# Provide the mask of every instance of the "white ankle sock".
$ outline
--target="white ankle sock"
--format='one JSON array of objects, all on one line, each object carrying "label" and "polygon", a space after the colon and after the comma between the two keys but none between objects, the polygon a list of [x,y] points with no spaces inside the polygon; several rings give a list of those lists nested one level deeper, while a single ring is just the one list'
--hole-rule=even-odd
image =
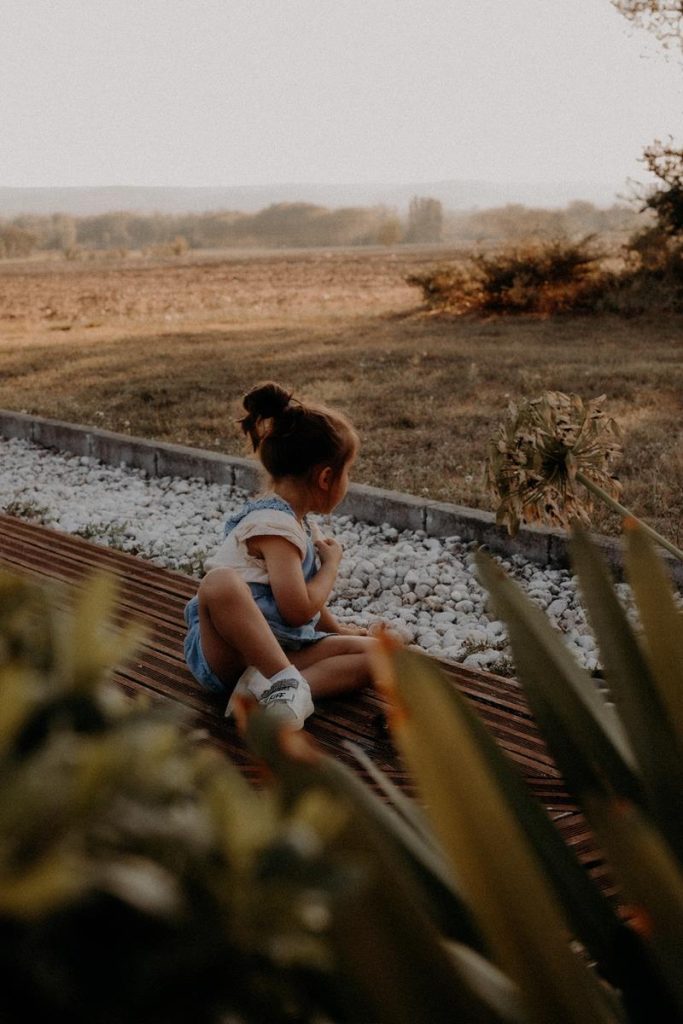
[{"label": "white ankle sock", "polygon": [[290,664],[286,668],[279,671],[270,677],[268,682],[271,685],[285,679],[290,679],[294,678],[306,682],[300,671],[294,665]]},{"label": "white ankle sock", "polygon": [[282,680],[295,678],[305,682],[302,675],[296,667],[290,664],[285,668],[280,670],[269,678],[267,678],[261,673],[254,669],[251,670],[248,682],[249,690],[253,693],[257,700],[274,684]]}]

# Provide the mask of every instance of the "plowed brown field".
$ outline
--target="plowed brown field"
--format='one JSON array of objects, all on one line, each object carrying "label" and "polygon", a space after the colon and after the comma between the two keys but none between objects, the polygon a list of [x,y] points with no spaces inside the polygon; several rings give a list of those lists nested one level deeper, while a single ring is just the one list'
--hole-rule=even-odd
[{"label": "plowed brown field", "polygon": [[[0,263],[0,406],[141,435],[238,453],[245,451],[235,424],[239,395],[260,378],[273,377],[305,396],[344,408],[358,425],[364,445],[354,474],[359,481],[489,508],[481,474],[486,442],[510,399],[532,396],[546,388],[577,392],[587,398],[606,392],[606,407],[624,429],[624,457],[620,468],[625,502],[680,544],[683,540],[683,318],[448,319],[419,312],[419,292],[405,284],[405,274],[458,255],[444,250],[403,248],[395,250],[295,251],[200,255],[167,262],[138,260],[79,263],[32,261]],[[619,525],[607,515],[597,514],[595,526],[613,533]]]}]

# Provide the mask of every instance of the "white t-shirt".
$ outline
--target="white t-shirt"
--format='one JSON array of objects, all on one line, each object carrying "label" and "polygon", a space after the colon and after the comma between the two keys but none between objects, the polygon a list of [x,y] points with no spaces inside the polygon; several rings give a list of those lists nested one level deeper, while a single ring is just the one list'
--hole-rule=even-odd
[{"label": "white t-shirt", "polygon": [[293,515],[278,509],[257,509],[247,514],[228,535],[217,549],[205,562],[206,571],[219,567],[234,568],[246,582],[269,584],[269,580],[265,560],[250,554],[247,548],[247,541],[251,538],[262,536],[282,536],[300,550],[302,563],[307,553],[307,537],[303,527]]}]

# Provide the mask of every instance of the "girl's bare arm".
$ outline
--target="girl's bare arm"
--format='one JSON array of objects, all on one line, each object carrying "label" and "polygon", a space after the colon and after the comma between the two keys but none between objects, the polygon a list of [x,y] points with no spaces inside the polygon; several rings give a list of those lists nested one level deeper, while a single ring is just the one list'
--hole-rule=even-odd
[{"label": "girl's bare arm", "polygon": [[338,622],[326,605],[321,611],[317,627],[320,631],[335,633],[340,635],[357,636],[368,635],[368,630],[363,627],[348,625],[344,625]]},{"label": "girl's bare arm", "polygon": [[297,547],[285,538],[277,536],[262,536],[252,539],[253,546],[258,548],[266,563],[270,583],[280,614],[290,626],[300,626],[309,621],[314,615],[322,610],[333,588],[341,555],[341,547],[334,541],[325,541],[316,545],[322,563],[315,576],[307,582],[303,576],[300,553]]}]

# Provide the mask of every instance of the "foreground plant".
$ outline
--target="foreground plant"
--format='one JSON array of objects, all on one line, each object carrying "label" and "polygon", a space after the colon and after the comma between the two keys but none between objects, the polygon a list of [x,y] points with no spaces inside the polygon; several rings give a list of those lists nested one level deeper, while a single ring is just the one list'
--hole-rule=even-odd
[{"label": "foreground plant", "polygon": [[[602,406],[605,395],[585,403],[578,395],[549,391],[534,399],[510,404],[508,419],[500,425],[489,443],[486,473],[487,485],[497,505],[496,520],[515,536],[521,523],[545,523],[567,528],[574,520],[588,525],[595,498],[621,516],[636,517],[617,500],[622,487],[612,474],[614,464],[621,452],[619,429],[615,421],[604,413]],[[683,552],[646,524],[637,519],[645,532],[673,555],[683,561]]]},{"label": "foreground plant", "polygon": [[334,896],[355,885],[345,866],[324,859],[325,846],[344,823],[338,808],[311,795],[284,810],[272,793],[255,791],[217,753],[198,745],[169,713],[130,701],[106,678],[113,664],[129,655],[139,639],[138,629],[114,630],[109,624],[116,596],[111,580],[96,578],[83,589],[71,612],[62,610],[68,596],[0,574],[0,1017],[7,1023],[66,1019],[75,1024],[170,1024],[191,1021],[271,1021],[343,1019],[323,926]]},{"label": "foreground plant", "polygon": [[[644,633],[635,637],[596,550],[581,532],[574,537],[575,564],[598,639],[616,709],[574,660],[544,615],[489,557],[479,555],[479,570],[499,616],[506,620],[519,673],[537,721],[572,794],[587,815],[622,889],[622,911],[598,890],[469,705],[431,660],[385,642],[376,666],[377,684],[388,698],[390,729],[420,791],[422,810],[394,788],[389,780],[356,749],[357,758],[388,799],[383,806],[340,765],[324,757],[304,735],[291,744],[264,737],[262,720],[252,730],[252,740],[291,800],[312,788],[349,802],[348,826],[338,837],[342,850],[364,850],[368,888],[351,922],[333,932],[339,957],[366,994],[393,992],[395,1001],[375,1006],[371,1020],[423,1023],[458,1020],[522,1021],[537,1024],[674,1021],[683,1016],[683,993],[678,960],[683,941],[683,832],[678,811],[683,793],[683,637],[678,610],[662,566],[644,534],[631,522],[627,532],[628,565]],[[373,950],[371,963],[355,961],[358,950]],[[444,948],[451,952],[451,968],[443,959]]]},{"label": "foreground plant", "polygon": [[58,614],[44,592],[6,577],[0,582],[0,1015],[10,1023],[43,1018],[86,1022],[266,1021],[308,1024],[557,1024],[674,1022],[683,1016],[683,987],[678,963],[683,941],[683,828],[679,812],[683,786],[683,637],[678,610],[663,569],[643,531],[628,523],[627,565],[644,635],[635,636],[595,548],[582,533],[574,538],[575,563],[614,701],[606,699],[572,657],[543,614],[488,556],[479,556],[479,571],[500,617],[506,620],[518,670],[537,722],[574,798],[583,807],[622,889],[621,909],[598,890],[467,702],[429,659],[385,642],[376,665],[377,684],[388,697],[390,728],[420,791],[421,803],[413,803],[357,748],[351,750],[385,798],[380,800],[352,771],[321,753],[306,733],[293,733],[267,713],[244,706],[249,743],[270,770],[268,790],[255,794],[233,768],[186,736],[160,712],[128,703],[103,677],[125,638],[102,628],[110,585],[96,582],[84,592],[72,617]]}]

